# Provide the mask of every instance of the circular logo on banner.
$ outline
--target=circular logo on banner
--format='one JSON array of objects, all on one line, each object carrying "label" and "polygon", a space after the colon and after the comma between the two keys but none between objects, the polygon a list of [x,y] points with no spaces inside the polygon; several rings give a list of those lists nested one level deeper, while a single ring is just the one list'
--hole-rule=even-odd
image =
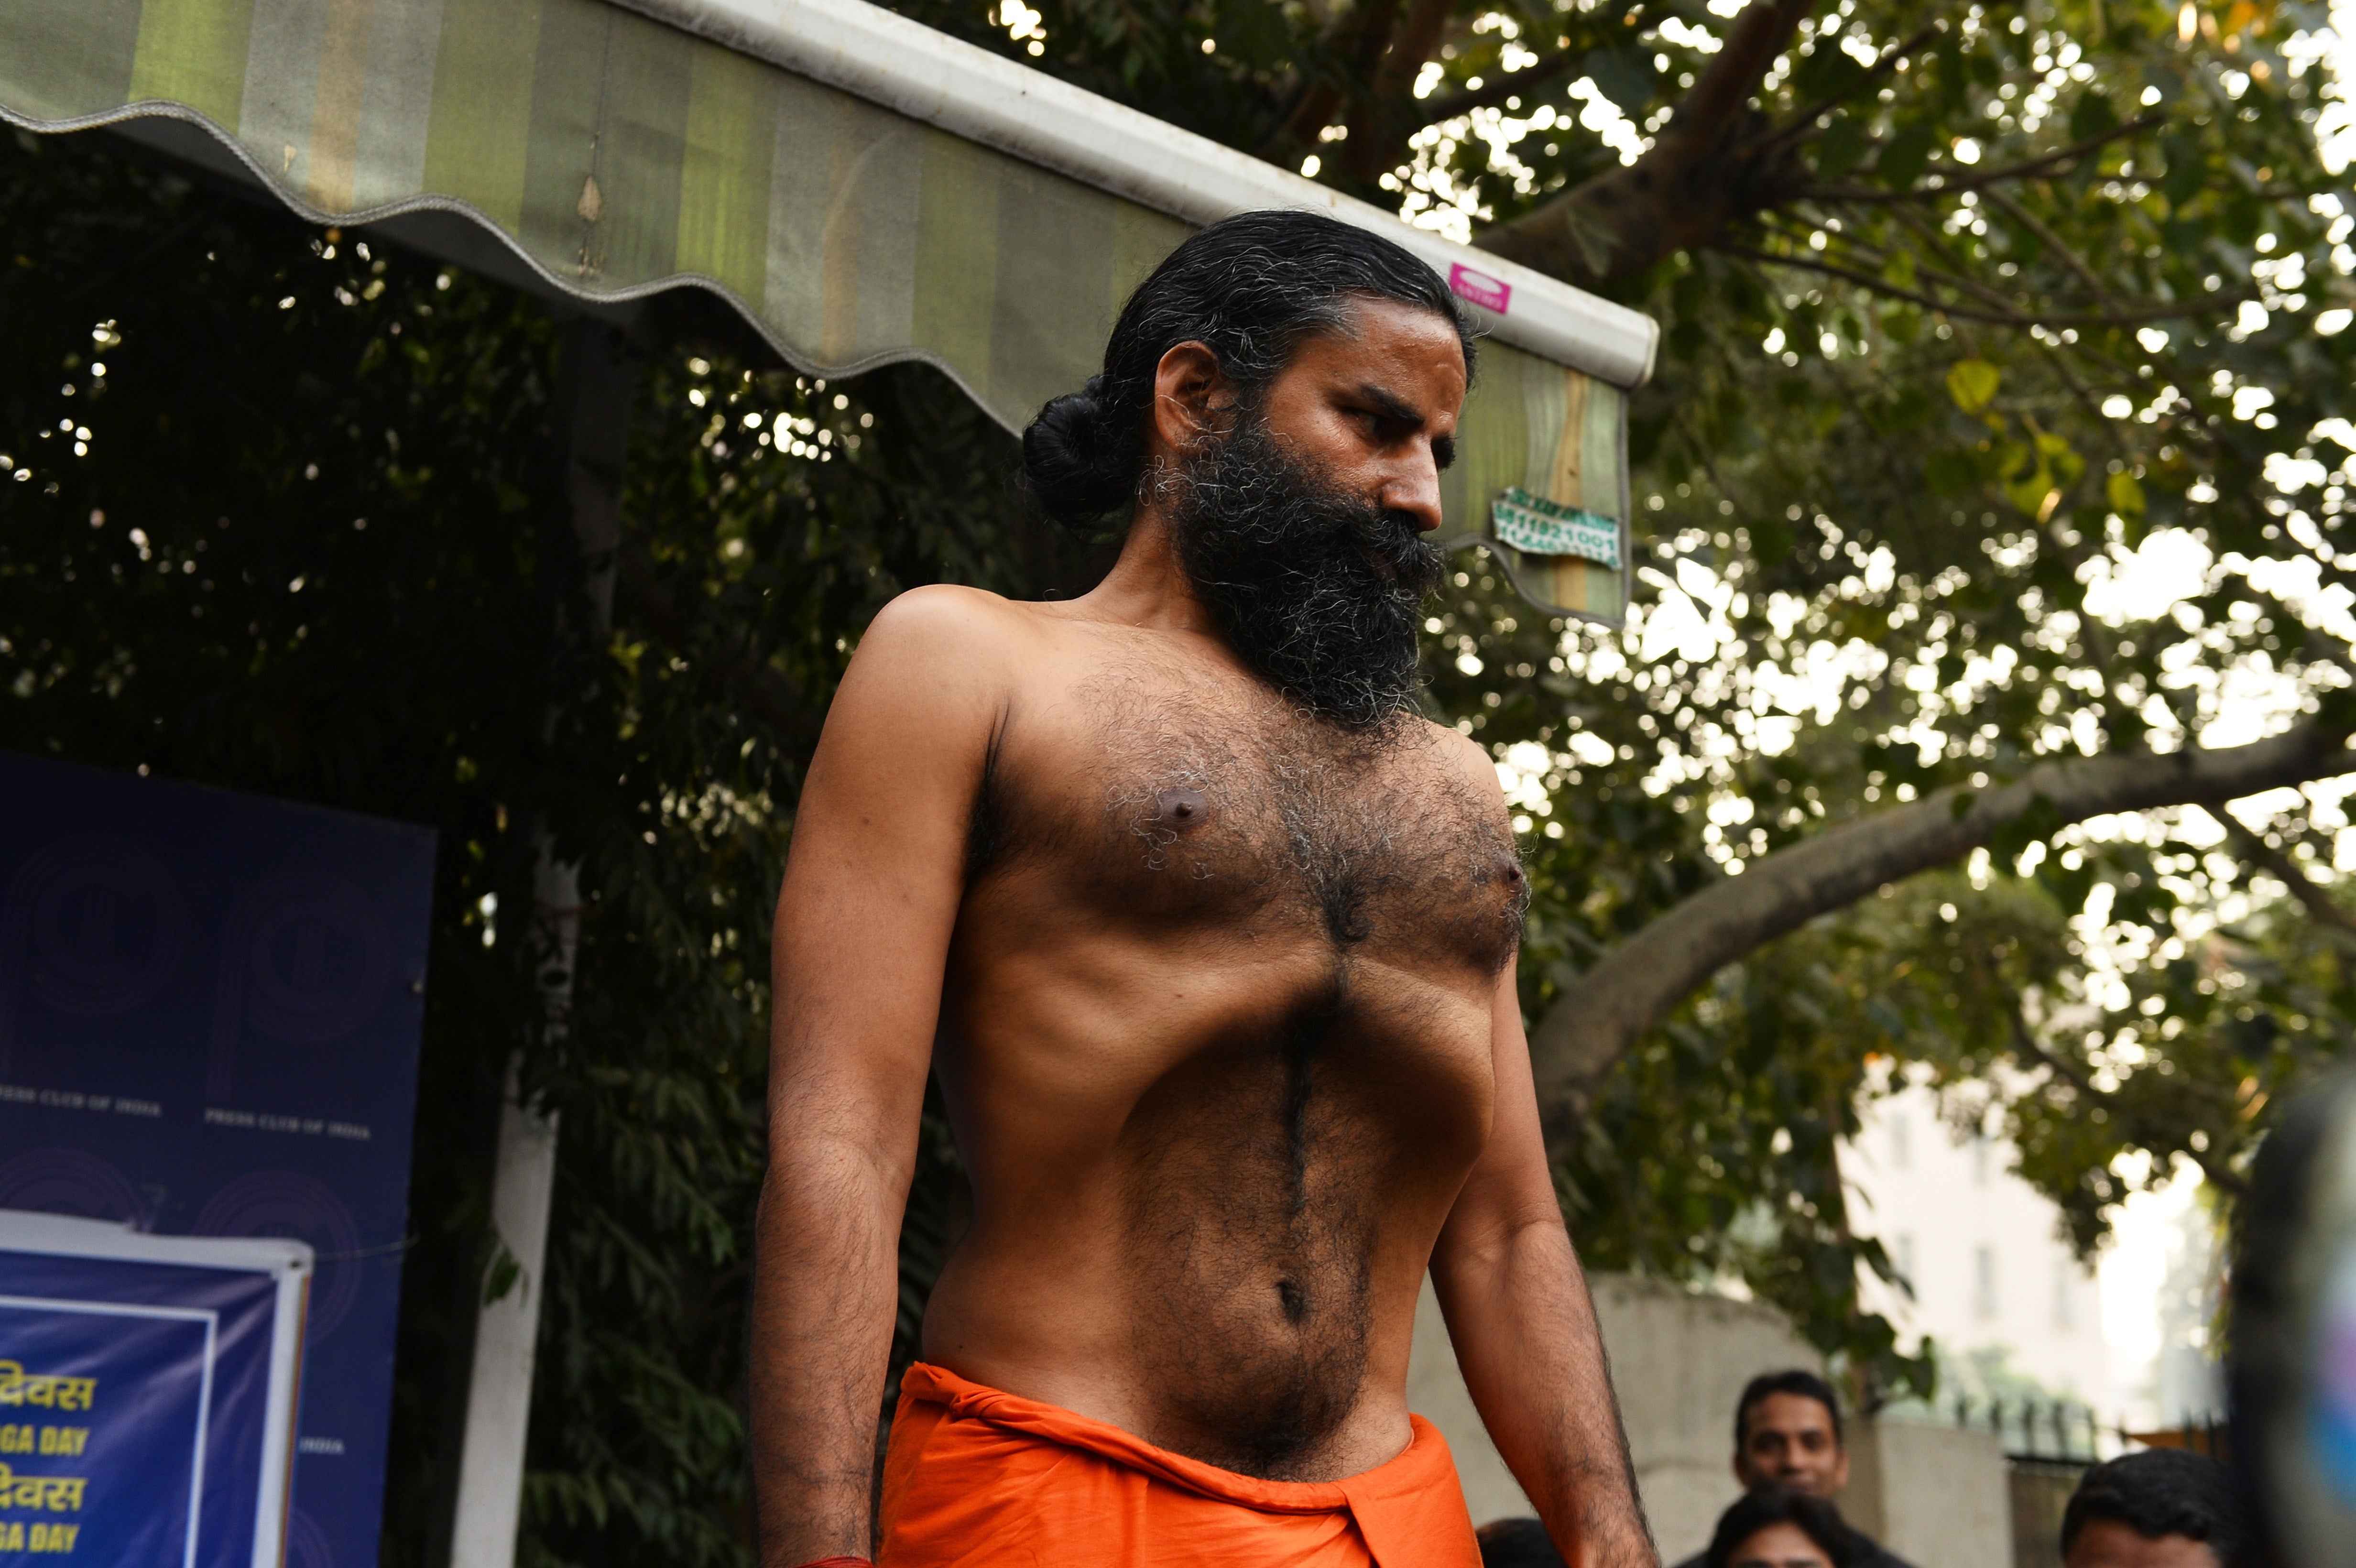
[{"label": "circular logo on banner", "polygon": [[181,903],[169,874],[151,855],[126,841],[102,835],[63,840],[37,853],[26,863],[7,892],[5,944],[28,958],[27,979],[33,995],[54,1010],[76,1017],[114,1016],[132,1010],[149,999],[169,977],[180,955],[185,923]]},{"label": "circular logo on banner", "polygon": [[124,1173],[101,1157],[68,1147],[32,1150],[0,1162],[0,1209],[11,1209],[127,1223],[144,1231],[147,1222],[146,1206],[135,1186]]},{"label": "circular logo on banner", "polygon": [[348,1314],[359,1288],[355,1256],[363,1247],[358,1226],[347,1207],[327,1186],[309,1176],[288,1170],[263,1170],[236,1178],[208,1200],[190,1229],[198,1235],[294,1238],[308,1243],[318,1255],[311,1292],[305,1343],[316,1344],[333,1332]]},{"label": "circular logo on banner", "polygon": [[286,1532],[285,1561],[289,1568],[334,1568],[334,1557],[324,1531],[297,1505],[289,1509]]},{"label": "circular logo on banner", "polygon": [[356,885],[330,872],[305,870],[284,873],[257,889],[251,904],[252,923],[248,945],[249,1019],[256,1029],[289,1044],[318,1044],[351,1032],[373,1011],[382,997],[390,973],[391,944],[373,905]]}]

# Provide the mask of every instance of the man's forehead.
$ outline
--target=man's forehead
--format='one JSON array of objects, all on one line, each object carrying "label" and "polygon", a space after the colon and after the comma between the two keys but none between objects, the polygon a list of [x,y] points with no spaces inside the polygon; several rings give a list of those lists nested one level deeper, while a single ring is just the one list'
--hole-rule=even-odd
[{"label": "man's forehead", "polygon": [[1809,1395],[1779,1391],[1763,1396],[1751,1408],[1749,1419],[1750,1428],[1754,1431],[1772,1426],[1780,1428],[1821,1427],[1829,1430],[1831,1425],[1830,1413],[1819,1401]]},{"label": "man's forehead", "polygon": [[1312,335],[1294,350],[1293,368],[1307,369],[1344,390],[1365,399],[1391,418],[1421,419],[1457,412],[1467,385],[1463,341],[1449,320],[1429,310],[1390,300],[1353,300],[1349,316],[1338,326]]}]

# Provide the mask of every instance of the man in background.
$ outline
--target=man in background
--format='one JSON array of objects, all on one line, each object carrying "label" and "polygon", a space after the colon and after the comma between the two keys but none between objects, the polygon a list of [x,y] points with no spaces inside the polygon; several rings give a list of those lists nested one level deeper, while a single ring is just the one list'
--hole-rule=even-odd
[{"label": "man in background", "polygon": [[2215,1459],[2182,1450],[2149,1448],[2090,1467],[2067,1506],[2061,1532],[2065,1568],[2256,1568],[2260,1561],[2251,1513],[2233,1473]]},{"label": "man in background", "polygon": [[[1850,1468],[1836,1393],[1819,1375],[1797,1369],[1757,1376],[1744,1388],[1736,1411],[1732,1472],[1748,1493],[1773,1487],[1831,1502],[1847,1484]],[[1912,1568],[1908,1564],[1852,1526],[1857,1546],[1853,1568]],[[1707,1553],[1696,1555],[1677,1568],[1702,1568]]]},{"label": "man in background", "polygon": [[[1757,1376],[1744,1388],[1736,1411],[1733,1472],[1749,1495],[1774,1488],[1830,1503],[1847,1482],[1849,1465],[1836,1394],[1821,1377],[1798,1369]],[[1479,1530],[1484,1568],[1556,1568],[1560,1562],[1537,1520],[1510,1519],[1493,1521]],[[1845,1568],[1912,1568],[1864,1533],[1848,1525],[1849,1550]],[[1678,1564],[1676,1568],[1708,1568],[1708,1550]]]}]

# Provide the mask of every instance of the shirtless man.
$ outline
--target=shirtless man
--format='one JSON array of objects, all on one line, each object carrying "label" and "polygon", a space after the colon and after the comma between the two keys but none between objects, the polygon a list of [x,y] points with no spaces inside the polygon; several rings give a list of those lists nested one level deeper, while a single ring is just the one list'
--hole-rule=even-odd
[{"label": "shirtless man", "polygon": [[[1513,971],[1526,891],[1493,763],[1477,743],[1412,713],[1421,600],[1440,581],[1439,469],[1450,462],[1472,347],[1439,278],[1390,242],[1308,213],[1253,213],[1205,229],[1174,251],[1130,301],[1087,391],[1051,402],[1023,441],[1029,484],[1045,509],[1069,518],[1133,509],[1119,560],[1098,589],[1070,603],[1023,603],[947,585],[905,593],[876,617],[838,692],[802,795],[776,928],[771,1158],[760,1215],[751,1381],[755,1484],[766,1568],[839,1559],[884,1563],[1478,1564],[1446,1445],[1406,1406],[1415,1302],[1428,1267],[1482,1417],[1569,1563],[1653,1566],[1595,1324],[1546,1162]],[[876,1419],[896,1297],[895,1246],[928,1072],[937,1072],[973,1190],[973,1223],[934,1291],[885,1457],[880,1522],[870,1520]]]}]

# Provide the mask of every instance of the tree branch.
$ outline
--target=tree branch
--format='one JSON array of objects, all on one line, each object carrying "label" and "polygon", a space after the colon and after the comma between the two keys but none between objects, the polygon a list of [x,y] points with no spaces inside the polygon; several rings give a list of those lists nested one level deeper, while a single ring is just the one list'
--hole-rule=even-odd
[{"label": "tree branch", "polygon": [[1328,35],[1325,55],[1347,53],[1351,57],[1343,77],[1330,77],[1309,87],[1281,132],[1296,144],[1312,147],[1343,100],[1348,80],[1365,81],[1389,43],[1401,0],[1365,0],[1334,26]]},{"label": "tree branch", "polygon": [[1544,58],[1537,63],[1494,80],[1475,90],[1462,90],[1442,96],[1420,101],[1415,111],[1419,123],[1427,125],[1459,117],[1478,109],[1495,106],[1574,70],[1586,58],[1584,53],[1567,50]]},{"label": "tree branch", "polygon": [[2093,298],[2099,303],[2109,299],[2109,292],[2088,264],[2049,227],[2029,211],[2011,195],[1998,187],[1985,191],[1986,199],[2000,208],[2031,234],[2050,252],[2058,258],[2086,287]]},{"label": "tree branch", "polygon": [[1770,140],[1779,146],[1798,143],[1814,134],[1822,118],[1836,108],[1857,98],[1859,93],[1893,72],[1898,62],[1908,58],[1947,27],[1944,17],[1939,17],[1919,28],[1916,32],[1885,50],[1848,92],[1821,100],[1804,109]]},{"label": "tree branch", "polygon": [[1979,791],[1948,788],[1917,803],[1848,823],[1754,862],[1749,870],[1693,894],[1605,955],[1569,989],[1531,1032],[1531,1051],[1541,1108],[1558,1149],[1577,1134],[1605,1077],[1624,1051],[1717,971],[1765,944],[1903,878],[1961,859],[2035,810],[2055,827],[2101,815],[2174,805],[2216,805],[2269,789],[2356,771],[2347,727],[2310,721],[2269,740],[2233,748],[2047,762],[2011,783]]},{"label": "tree branch", "polygon": [[1976,170],[1967,165],[1933,165],[1925,172],[1939,177],[1941,183],[1897,191],[1866,186],[1810,186],[1803,194],[1814,199],[1871,204],[1932,199],[2050,171],[2057,164],[2073,161],[2110,143],[2164,123],[2163,115],[2147,112],[2095,136],[2022,162],[1989,170]]},{"label": "tree branch", "polygon": [[2273,846],[2225,811],[2211,811],[2209,815],[2222,826],[2236,854],[2247,863],[2281,881],[2314,921],[2348,936],[2356,936],[2356,916],[2333,899],[2325,889],[2314,881],[2289,854]]},{"label": "tree branch", "polygon": [[1742,144],[1741,133],[1759,119],[1750,101],[1815,0],[1752,0],[1727,29],[1723,46],[1677,105],[1655,144],[1633,165],[1607,172],[1509,223],[1486,230],[1478,240],[1483,249],[1577,283],[1600,284],[1640,272],[1667,254],[1699,244],[1735,219],[1773,205],[1797,179],[1787,151]]},{"label": "tree branch", "polygon": [[[1804,235],[1794,235],[1773,219],[1781,215],[1772,215],[1766,225],[1770,236],[1785,240],[1789,248],[1779,251],[1762,250],[1760,253],[1804,264],[1821,258],[1826,265],[1863,263],[1864,275],[1876,278],[1882,274],[1870,269],[1886,263],[1891,253],[1865,243],[1850,233],[1839,234],[1837,251],[1829,242],[1823,251],[1811,255]],[[2017,309],[2017,299],[1971,276],[1944,248],[1939,254],[1952,264],[1935,267],[1916,260],[1914,269],[1918,280],[1975,296],[1990,309],[2009,314]]]},{"label": "tree branch", "polygon": [[1367,80],[1366,90],[1346,122],[1351,129],[1346,144],[1340,150],[1343,164],[1355,177],[1370,183],[1402,158],[1416,116],[1405,107],[1414,103],[1411,86],[1425,62],[1436,53],[1454,0],[1408,0],[1406,16]]},{"label": "tree branch", "polygon": [[[2116,1095],[2098,1089],[2085,1072],[2073,1061],[2047,1050],[2030,1030],[2017,997],[2011,1004],[2011,1025],[2017,1053],[2048,1068],[2088,1100],[2106,1106],[2125,1136],[2132,1139],[2138,1129],[2132,1125],[2134,1118],[2124,1116]],[[2180,1150],[2199,1167],[2205,1179],[2236,1200],[2246,1195],[2247,1185],[2244,1179],[2209,1153],[2186,1147]]]},{"label": "tree branch", "polygon": [[1688,122],[1713,140],[1715,129],[1739,116],[1790,40],[1800,20],[1815,8],[1810,0],[1752,0],[1730,27],[1723,46],[1680,102],[1664,137],[1676,133],[1678,122]]},{"label": "tree branch", "polygon": [[2137,323],[2201,315],[2215,307],[2229,307],[2254,295],[2249,293],[2220,293],[2201,302],[2178,302],[2080,314],[2058,314],[2015,310],[1997,310],[1946,302],[1920,292],[1903,289],[1870,273],[1807,257],[1778,253],[1734,244],[1714,243],[1708,248],[1764,264],[1791,267],[1844,279],[1890,298],[1907,301],[1961,318],[2009,326],[2088,327],[2133,325]]}]

